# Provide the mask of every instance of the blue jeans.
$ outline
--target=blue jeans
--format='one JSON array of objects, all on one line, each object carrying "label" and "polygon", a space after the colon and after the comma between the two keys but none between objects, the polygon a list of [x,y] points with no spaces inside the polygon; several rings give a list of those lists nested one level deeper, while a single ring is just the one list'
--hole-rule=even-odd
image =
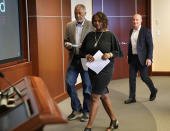
[{"label": "blue jeans", "polygon": [[[71,106],[73,111],[77,111],[85,113],[89,113],[90,111],[90,102],[91,92],[92,88],[89,76],[88,71],[84,71],[82,66],[80,58],[74,58],[72,61],[72,62],[67,71],[66,76],[66,85],[67,91],[71,99]],[[83,104],[83,108],[81,105],[79,98],[78,98],[75,86],[77,79],[79,73],[80,73],[82,81],[83,91],[83,97],[84,95]]]}]

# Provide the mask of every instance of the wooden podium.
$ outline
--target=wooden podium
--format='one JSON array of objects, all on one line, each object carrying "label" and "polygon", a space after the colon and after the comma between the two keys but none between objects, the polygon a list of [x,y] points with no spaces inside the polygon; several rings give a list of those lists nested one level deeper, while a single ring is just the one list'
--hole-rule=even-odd
[{"label": "wooden podium", "polygon": [[21,98],[15,93],[14,93],[9,97],[14,98],[15,98],[16,102],[15,101],[16,106],[0,113],[0,131],[6,131],[10,130],[17,131],[33,131],[42,130],[43,126],[47,124],[58,123],[65,123],[67,122],[65,118],[64,119],[60,111],[57,106],[56,102],[54,101],[50,95],[46,86],[40,77],[25,77],[19,81],[14,85],[24,96]]}]

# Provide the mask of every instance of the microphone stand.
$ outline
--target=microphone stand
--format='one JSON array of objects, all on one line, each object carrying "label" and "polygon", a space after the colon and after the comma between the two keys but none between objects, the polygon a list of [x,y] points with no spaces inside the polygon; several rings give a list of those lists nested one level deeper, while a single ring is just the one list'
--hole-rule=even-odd
[{"label": "microphone stand", "polygon": [[[23,96],[25,95],[21,94],[21,93],[17,88],[12,85],[10,81],[6,78],[2,72],[0,72],[0,77],[4,79],[8,84],[10,87],[11,88],[9,88],[6,90],[2,92],[1,90],[0,93],[0,112],[2,112],[8,110],[8,108],[11,108],[17,106],[14,104],[15,100],[14,98],[8,98],[8,97],[10,93],[10,92],[12,86],[13,91],[12,91],[11,95],[13,92],[14,91],[15,91],[17,95],[18,95],[20,99],[22,99],[25,105],[27,114],[29,118],[31,116],[31,112],[30,110],[28,101],[23,99]],[[13,104],[8,104],[11,102]]]},{"label": "microphone stand", "polygon": [[[20,98],[24,97],[23,96],[19,90],[11,84],[11,82],[6,78],[2,72],[0,72],[0,77],[4,79],[10,87],[9,89],[8,87],[8,89],[4,91],[0,91],[0,112],[1,110],[4,111],[8,109],[8,108],[15,107],[15,103],[14,105],[15,102],[15,99],[13,98],[8,98],[9,95],[13,93],[14,90],[19,97]],[[10,90],[13,89],[12,91]]]},{"label": "microphone stand", "polygon": [[[23,96],[19,90],[11,84],[9,80],[5,77],[4,78],[10,87],[14,88],[13,89],[20,98],[24,97]],[[11,90],[9,89],[11,88],[7,89],[7,90]]]}]

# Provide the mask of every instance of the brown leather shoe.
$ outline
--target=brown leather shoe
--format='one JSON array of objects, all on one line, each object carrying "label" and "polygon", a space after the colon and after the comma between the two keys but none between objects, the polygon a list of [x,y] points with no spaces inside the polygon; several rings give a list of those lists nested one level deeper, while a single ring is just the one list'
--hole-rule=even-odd
[{"label": "brown leather shoe", "polygon": [[124,104],[129,104],[137,102],[136,101],[136,99],[132,98],[130,98],[126,100],[125,99]]}]

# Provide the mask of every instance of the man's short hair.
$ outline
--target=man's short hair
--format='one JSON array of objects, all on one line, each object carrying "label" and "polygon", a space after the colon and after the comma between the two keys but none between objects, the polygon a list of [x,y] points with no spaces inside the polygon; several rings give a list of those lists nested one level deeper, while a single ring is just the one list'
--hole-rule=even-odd
[{"label": "man's short hair", "polygon": [[75,7],[75,9],[79,7],[83,8],[84,11],[86,11],[86,9],[85,5],[81,4],[77,4]]}]

